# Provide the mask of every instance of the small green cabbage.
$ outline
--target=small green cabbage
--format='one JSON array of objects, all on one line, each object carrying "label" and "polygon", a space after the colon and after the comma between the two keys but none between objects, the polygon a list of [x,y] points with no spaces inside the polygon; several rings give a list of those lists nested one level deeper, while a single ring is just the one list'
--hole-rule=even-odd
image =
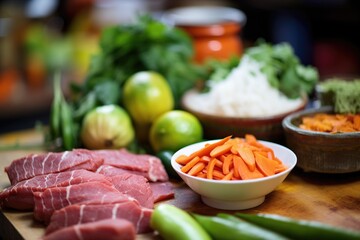
[{"label": "small green cabbage", "polygon": [[128,146],[134,139],[135,133],[129,114],[125,110],[119,106],[115,105],[103,105],[105,106],[100,106],[87,113],[84,118],[81,131],[81,138],[82,142],[86,148],[93,149],[115,149]]}]

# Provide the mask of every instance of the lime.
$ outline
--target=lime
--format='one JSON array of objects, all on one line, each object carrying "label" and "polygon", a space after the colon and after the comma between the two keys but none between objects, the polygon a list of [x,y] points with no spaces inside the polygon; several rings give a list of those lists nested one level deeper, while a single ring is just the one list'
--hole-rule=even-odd
[{"label": "lime", "polygon": [[149,136],[151,145],[154,151],[157,152],[164,150],[176,151],[185,146],[201,141],[203,137],[203,131],[202,126],[198,119],[195,116],[188,112],[180,110],[173,110],[163,114],[157,118],[154,122],[151,127]]},{"label": "lime", "polygon": [[143,71],[134,74],[125,82],[123,90],[123,99],[125,107],[129,112],[134,121],[139,125],[149,125],[160,115],[173,109],[174,105],[174,101],[171,89],[165,78],[160,73],[149,71]]}]

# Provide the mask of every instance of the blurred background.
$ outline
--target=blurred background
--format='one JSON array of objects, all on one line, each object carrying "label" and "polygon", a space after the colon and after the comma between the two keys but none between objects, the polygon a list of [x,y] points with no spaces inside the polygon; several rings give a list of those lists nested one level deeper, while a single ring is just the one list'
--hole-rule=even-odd
[{"label": "blurred background", "polygon": [[266,1],[252,0],[227,1],[205,0],[198,1],[182,0],[47,0],[3,0],[0,4],[0,133],[31,128],[37,123],[47,124],[52,97],[52,79],[55,71],[60,70],[65,73],[68,81],[80,82],[84,80],[91,55],[98,51],[98,40],[102,30],[107,26],[131,22],[140,13],[147,12],[159,17],[165,12],[176,7],[197,5],[202,6],[227,6],[239,9],[246,15],[246,22],[239,34],[245,47],[253,44],[260,38],[273,43],[286,41],[290,43],[303,64],[316,66],[322,79],[337,76],[354,78],[360,76],[360,2],[341,0],[270,0]]}]

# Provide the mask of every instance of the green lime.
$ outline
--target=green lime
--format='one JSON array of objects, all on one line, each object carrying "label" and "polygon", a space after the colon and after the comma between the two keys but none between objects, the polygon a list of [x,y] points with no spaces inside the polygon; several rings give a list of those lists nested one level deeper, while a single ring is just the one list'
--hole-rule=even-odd
[{"label": "green lime", "polygon": [[172,92],[168,83],[162,75],[156,72],[148,71],[143,71],[134,74],[125,82],[123,90],[123,98],[125,107],[129,112],[134,121],[139,125],[145,126],[150,124],[159,116],[164,113],[173,109],[174,103]]},{"label": "green lime", "polygon": [[154,122],[151,127],[149,136],[151,145],[154,151],[157,152],[164,150],[176,151],[185,146],[201,141],[203,138],[203,131],[202,126],[198,119],[193,115],[185,111],[179,110],[174,110],[165,113],[159,116]]}]

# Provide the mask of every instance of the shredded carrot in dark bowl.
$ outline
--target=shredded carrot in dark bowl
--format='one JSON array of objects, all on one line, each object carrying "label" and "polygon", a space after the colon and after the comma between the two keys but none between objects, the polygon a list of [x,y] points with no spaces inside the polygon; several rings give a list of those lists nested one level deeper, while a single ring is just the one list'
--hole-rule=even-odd
[{"label": "shredded carrot in dark bowl", "polygon": [[297,166],[307,171],[326,173],[344,173],[360,171],[360,134],[359,125],[360,118],[359,114],[346,115],[344,114],[339,115],[335,114],[331,106],[304,110],[290,115],[285,118],[282,123],[285,132],[286,142],[287,146],[294,151],[298,158],[298,162]]}]

